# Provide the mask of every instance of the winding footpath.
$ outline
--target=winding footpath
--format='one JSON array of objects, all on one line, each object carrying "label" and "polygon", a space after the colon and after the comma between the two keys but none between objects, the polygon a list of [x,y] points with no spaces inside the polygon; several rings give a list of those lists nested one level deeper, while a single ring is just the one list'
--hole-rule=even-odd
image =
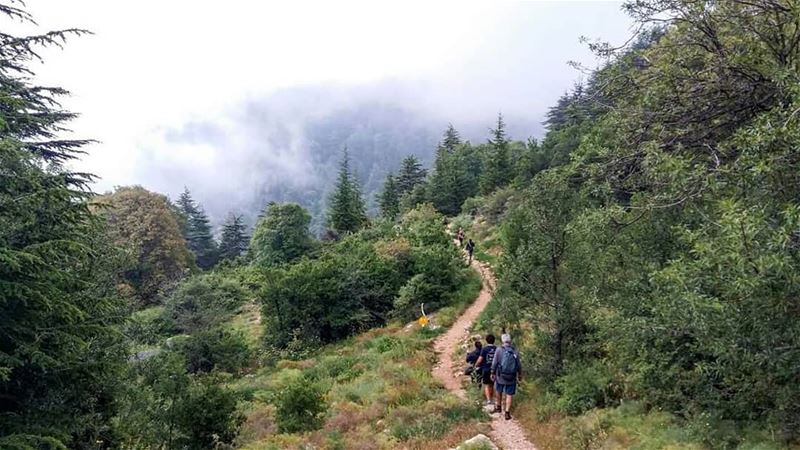
[{"label": "winding footpath", "polygon": [[[444,384],[445,388],[461,398],[466,399],[466,393],[462,384],[462,367],[454,365],[453,361],[460,361],[461,345],[468,341],[473,323],[491,300],[495,285],[495,277],[490,267],[474,260],[470,266],[480,274],[482,281],[482,288],[477,298],[446,332],[434,341],[434,349],[437,355],[438,361],[433,370],[433,376]],[[491,414],[491,438],[494,443],[504,450],[536,450],[535,446],[527,439],[520,425],[515,419],[505,420],[501,414]]]}]

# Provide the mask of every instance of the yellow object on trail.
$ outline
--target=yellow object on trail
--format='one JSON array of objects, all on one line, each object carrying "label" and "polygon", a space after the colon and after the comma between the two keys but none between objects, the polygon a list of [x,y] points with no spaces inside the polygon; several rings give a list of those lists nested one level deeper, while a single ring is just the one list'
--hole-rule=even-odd
[{"label": "yellow object on trail", "polygon": [[421,304],[421,308],[422,316],[417,320],[418,324],[422,327],[425,327],[429,322],[429,320],[426,315],[424,309],[424,304],[425,303]]}]

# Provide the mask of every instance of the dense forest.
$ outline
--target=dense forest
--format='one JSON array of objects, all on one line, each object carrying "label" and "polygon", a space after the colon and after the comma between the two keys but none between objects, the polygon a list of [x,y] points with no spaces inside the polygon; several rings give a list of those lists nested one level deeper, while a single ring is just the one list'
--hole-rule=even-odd
[{"label": "dense forest", "polygon": [[[91,192],[92,175],[69,169],[93,141],[68,138],[67,123],[77,115],[60,107],[65,88],[38,85],[31,68],[43,47],[58,46],[89,31],[71,29],[30,36],[0,35],[0,449],[167,448],[424,448],[458,427],[480,426],[480,409],[447,397],[429,379],[432,328],[408,332],[403,325],[417,318],[421,303],[444,324],[475,295],[476,275],[466,266],[447,229],[463,228],[478,242],[477,258],[495,267],[498,289],[478,325],[480,331],[510,330],[525,359],[532,390],[519,400],[536,406],[528,431],[538,433],[537,423],[558,423],[552,448],[790,448],[800,443],[800,205],[800,178],[800,4],[792,0],[727,1],[635,0],[624,5],[640,27],[626,45],[589,44],[606,63],[549,109],[544,139],[514,140],[499,113],[482,143],[466,141],[452,124],[444,129],[438,144],[412,155],[380,162],[369,173],[387,173],[377,196],[359,180],[363,159],[346,147],[326,159],[331,175],[317,212],[277,197],[264,202],[254,227],[232,212],[218,231],[188,189],[176,199],[133,185],[100,195]],[[4,20],[33,22],[22,3],[0,3]],[[614,442],[623,415],[638,431],[632,441]]]}]

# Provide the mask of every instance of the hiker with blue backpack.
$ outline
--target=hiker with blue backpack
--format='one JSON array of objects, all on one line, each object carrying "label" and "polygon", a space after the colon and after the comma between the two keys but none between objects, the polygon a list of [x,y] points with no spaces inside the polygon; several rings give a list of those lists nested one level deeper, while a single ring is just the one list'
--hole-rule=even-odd
[{"label": "hiker with blue backpack", "polygon": [[[522,379],[522,367],[519,356],[516,350],[512,345],[511,336],[504,333],[501,337],[502,347],[496,350],[491,367],[491,377],[495,384],[495,388],[496,402],[494,412],[499,413],[505,412],[505,420],[511,420],[510,410],[512,403],[512,398],[515,394],[517,385]],[[503,396],[505,394],[505,406],[503,409]]]}]

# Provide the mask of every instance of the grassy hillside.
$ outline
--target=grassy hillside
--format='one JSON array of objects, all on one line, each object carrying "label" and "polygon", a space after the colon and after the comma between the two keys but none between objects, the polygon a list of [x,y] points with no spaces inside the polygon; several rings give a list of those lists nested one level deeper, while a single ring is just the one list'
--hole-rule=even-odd
[{"label": "grassy hillside", "polygon": [[[265,367],[230,384],[244,399],[240,407],[247,417],[236,444],[245,449],[271,449],[302,448],[307,443],[323,449],[381,449],[404,448],[439,449],[454,446],[477,433],[486,431],[485,415],[476,404],[463,401],[450,394],[432,378],[431,370],[436,358],[430,346],[433,340],[476,296],[480,288],[480,279],[474,273],[458,292],[456,302],[432,315],[436,329],[421,328],[415,323],[408,325],[395,324],[376,329],[324,348],[305,359],[296,361],[275,359],[265,355]],[[286,418],[286,402],[297,403],[302,401],[292,396],[298,389],[303,392],[316,391],[320,396],[305,406],[319,406],[318,414],[303,416],[303,411],[293,411],[304,417],[308,424],[318,421],[319,430],[304,431],[302,424],[281,422],[281,414]]]}]

